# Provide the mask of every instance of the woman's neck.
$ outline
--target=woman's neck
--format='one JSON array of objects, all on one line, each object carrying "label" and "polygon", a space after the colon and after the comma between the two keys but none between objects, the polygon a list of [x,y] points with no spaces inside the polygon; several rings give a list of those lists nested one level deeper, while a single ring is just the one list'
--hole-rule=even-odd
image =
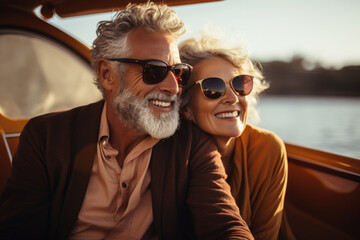
[{"label": "woman's neck", "polygon": [[236,138],[232,137],[233,138],[215,137],[214,138],[219,151],[220,152],[222,161],[227,173],[229,174],[229,171],[231,171],[231,164],[233,157],[234,150],[235,148],[235,144]]}]

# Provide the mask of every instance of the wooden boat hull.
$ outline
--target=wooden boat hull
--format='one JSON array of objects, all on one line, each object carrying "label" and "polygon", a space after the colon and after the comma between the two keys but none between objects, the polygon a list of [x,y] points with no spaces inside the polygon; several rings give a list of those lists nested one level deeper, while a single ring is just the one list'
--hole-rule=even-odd
[{"label": "wooden boat hull", "polygon": [[298,146],[290,144],[286,144],[288,154],[289,172],[288,183],[285,207],[287,214],[289,223],[296,237],[300,239],[360,239],[360,160],[337,155]]}]

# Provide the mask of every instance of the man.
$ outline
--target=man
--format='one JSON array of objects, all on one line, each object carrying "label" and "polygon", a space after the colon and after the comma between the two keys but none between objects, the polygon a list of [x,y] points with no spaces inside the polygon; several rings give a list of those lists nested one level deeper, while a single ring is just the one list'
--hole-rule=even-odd
[{"label": "man", "polygon": [[12,174],[8,180],[0,204],[0,239],[192,239],[196,238],[211,239],[253,239],[240,215],[225,180],[225,175],[219,155],[210,138],[190,123],[182,121],[178,130],[179,85],[185,85],[192,67],[181,63],[175,39],[183,33],[183,24],[168,6],[148,3],[139,5],[128,5],[126,9],[119,12],[113,21],[101,22],[98,28],[98,36],[94,43],[92,52],[94,69],[98,72],[96,83],[103,94],[105,100],[61,113],[54,113],[31,119],[21,134],[18,150],[14,157]]}]

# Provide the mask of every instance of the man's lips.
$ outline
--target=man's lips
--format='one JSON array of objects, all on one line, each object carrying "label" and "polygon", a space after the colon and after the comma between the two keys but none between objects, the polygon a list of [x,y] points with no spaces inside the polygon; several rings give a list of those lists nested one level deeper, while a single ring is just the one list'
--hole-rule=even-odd
[{"label": "man's lips", "polygon": [[171,105],[171,101],[166,101],[155,99],[151,99],[150,102],[154,105],[160,107],[170,107]]}]

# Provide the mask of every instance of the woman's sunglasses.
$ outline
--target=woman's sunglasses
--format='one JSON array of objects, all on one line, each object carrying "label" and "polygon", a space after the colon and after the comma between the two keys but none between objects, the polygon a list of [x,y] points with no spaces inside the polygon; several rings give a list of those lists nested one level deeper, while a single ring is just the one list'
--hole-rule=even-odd
[{"label": "woman's sunglasses", "polygon": [[[201,90],[205,97],[212,100],[217,99],[221,97],[225,94],[226,89],[226,85],[225,81],[220,78],[216,77],[209,77],[211,78],[206,78],[198,81],[193,84],[200,84]],[[253,85],[253,77],[248,75],[240,75],[235,77],[231,80],[229,84],[230,84],[231,88],[237,95],[244,96],[248,95],[252,91]]]},{"label": "woman's sunglasses", "polygon": [[176,64],[172,66],[170,66],[166,63],[164,61],[153,59],[140,60],[127,58],[111,58],[110,61],[116,61],[126,63],[131,63],[138,64],[142,65],[143,69],[143,81],[147,84],[151,85],[160,83],[165,79],[169,71],[173,72],[179,86],[184,87],[187,83],[190,77],[191,72],[192,68],[190,65],[183,63]]}]

